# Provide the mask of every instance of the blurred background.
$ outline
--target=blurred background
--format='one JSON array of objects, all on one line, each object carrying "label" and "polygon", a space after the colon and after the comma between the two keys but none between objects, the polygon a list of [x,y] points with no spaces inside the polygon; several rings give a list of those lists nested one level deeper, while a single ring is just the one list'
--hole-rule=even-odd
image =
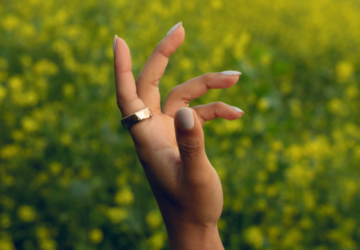
[{"label": "blurred background", "polygon": [[227,250],[280,249],[350,250],[360,248],[360,117],[359,84],[360,68],[360,2],[356,0],[319,0],[315,1],[219,0],[150,1],[140,0],[64,1],[26,0],[0,1],[0,250],[58,250],[169,249],[165,226],[136,154],[130,134],[121,125],[121,115],[116,105],[112,47],[115,34],[124,39],[130,47],[135,79],[139,75],[147,59],[157,44],[176,23],[182,21],[186,34],[185,41],[173,55],[159,86],[163,103],[173,87],[199,75],[226,70],[237,70],[243,72],[238,83],[229,89],[212,89],[207,94],[192,102],[190,106],[219,101],[244,109],[245,115],[239,120],[227,121],[219,118],[205,124],[204,129],[207,154],[222,180],[224,195],[224,210],[218,225],[223,244]]}]

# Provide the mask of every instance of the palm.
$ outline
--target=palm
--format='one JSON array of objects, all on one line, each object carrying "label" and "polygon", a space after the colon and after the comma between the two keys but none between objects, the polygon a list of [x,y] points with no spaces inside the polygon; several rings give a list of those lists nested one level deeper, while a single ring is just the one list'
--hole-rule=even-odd
[{"label": "palm", "polygon": [[[208,166],[207,170],[200,174],[202,179],[211,181],[204,181],[201,185],[201,194],[195,190],[193,186],[181,177],[181,159],[176,137],[174,126],[174,118],[163,114],[154,116],[148,120],[147,125],[144,121],[142,130],[143,146],[137,145],[136,150],[140,160],[143,166],[151,187],[159,203],[159,206],[170,206],[175,203],[178,206],[189,206],[185,204],[191,204],[196,207],[200,205],[195,202],[188,203],[189,200],[198,201],[203,209],[197,209],[201,215],[209,214],[208,218],[214,213],[214,209],[218,211],[215,217],[218,217],[222,208],[222,196],[222,192],[220,180],[216,172],[209,162],[205,162]],[[193,184],[199,187],[199,182]],[[165,201],[170,199],[172,202]],[[205,201],[202,197],[206,197]]]}]

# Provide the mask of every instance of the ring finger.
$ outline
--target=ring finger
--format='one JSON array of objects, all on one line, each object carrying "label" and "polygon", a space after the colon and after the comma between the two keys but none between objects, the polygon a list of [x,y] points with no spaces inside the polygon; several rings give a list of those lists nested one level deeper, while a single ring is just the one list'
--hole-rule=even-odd
[{"label": "ring finger", "polygon": [[240,72],[232,71],[226,71],[219,73],[208,73],[190,80],[173,88],[170,92],[162,108],[162,113],[171,117],[174,117],[176,111],[180,108],[184,107],[188,107],[190,102],[195,99],[207,93],[209,89],[229,88],[235,84],[239,78]]}]

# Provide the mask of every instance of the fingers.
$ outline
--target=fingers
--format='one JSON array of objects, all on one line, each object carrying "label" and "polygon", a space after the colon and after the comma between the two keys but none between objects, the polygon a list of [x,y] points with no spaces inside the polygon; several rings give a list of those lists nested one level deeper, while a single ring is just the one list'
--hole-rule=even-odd
[{"label": "fingers", "polygon": [[223,118],[229,120],[234,120],[240,118],[244,113],[241,109],[226,104],[222,102],[216,102],[207,104],[203,105],[199,105],[194,107],[193,108],[197,114],[198,115],[201,126],[203,126],[206,121],[209,121],[218,118],[218,117]]},{"label": "fingers", "polygon": [[114,68],[115,74],[116,92],[117,102],[123,117],[124,117],[146,107],[142,100],[138,98],[135,81],[131,69],[132,69],[130,51],[125,41],[115,35],[113,49],[114,47]]},{"label": "fingers", "polygon": [[185,36],[185,32],[181,22],[173,27],[157,46],[149,58],[136,82],[137,88],[137,92],[140,99],[144,102],[146,106],[151,108],[154,114],[161,114],[160,105],[160,95],[158,87],[159,81],[163,75],[165,70],[168,63],[169,58],[183,42]]},{"label": "fingers", "polygon": [[[228,88],[232,86],[237,82],[239,78],[240,72],[233,71],[225,71],[221,73],[208,73],[204,75],[194,78],[184,83],[173,88],[170,92],[162,108],[162,112],[170,117],[174,117],[175,112],[179,109],[183,107],[188,107],[190,102],[195,99],[205,94],[210,89]],[[229,72],[232,74],[229,76]]]}]

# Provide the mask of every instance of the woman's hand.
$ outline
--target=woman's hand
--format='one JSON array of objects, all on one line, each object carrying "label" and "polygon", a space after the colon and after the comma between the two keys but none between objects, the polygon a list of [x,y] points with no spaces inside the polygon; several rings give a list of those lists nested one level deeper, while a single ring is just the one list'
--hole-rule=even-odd
[{"label": "woman's hand", "polygon": [[229,88],[237,82],[240,72],[230,71],[223,73],[209,73],[192,79],[172,89],[162,108],[160,106],[160,95],[158,85],[167,65],[169,58],[181,44],[184,39],[185,33],[182,23],[175,25],[156,47],[148,60],[136,82],[131,71],[131,62],[130,51],[124,40],[115,36],[114,43],[114,61],[116,85],[117,102],[123,117],[127,116],[137,111],[148,107],[152,110],[153,116],[133,125],[129,130],[134,142],[136,152],[144,170],[160,209],[167,229],[171,248],[176,249],[223,249],[217,228],[217,223],[221,215],[223,204],[223,195],[220,179],[207,157],[204,146],[204,136],[202,128],[205,122],[219,117],[231,120],[240,118],[243,112],[221,102],[211,103],[197,106],[192,109],[188,107],[190,102],[204,94],[211,88]]}]

